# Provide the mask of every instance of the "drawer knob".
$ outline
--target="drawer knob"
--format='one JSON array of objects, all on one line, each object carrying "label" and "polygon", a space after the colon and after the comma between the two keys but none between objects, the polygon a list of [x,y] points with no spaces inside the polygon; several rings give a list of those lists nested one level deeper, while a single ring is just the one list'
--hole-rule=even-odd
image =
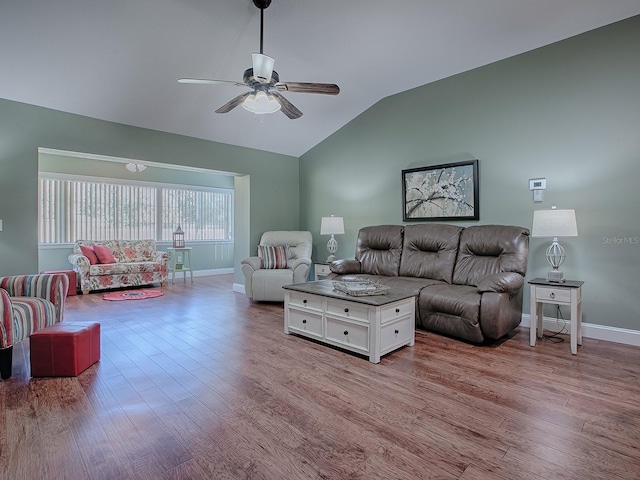
[{"label": "drawer knob", "polygon": [[551,299],[555,298],[555,293],[553,292],[550,293],[550,298],[553,298]]},{"label": "drawer knob", "polygon": [[344,308],[344,312],[347,313],[349,312],[349,308]]},{"label": "drawer knob", "polygon": [[306,304],[307,303],[307,299],[303,299],[303,304]]},{"label": "drawer knob", "polygon": [[306,324],[307,322],[306,318],[305,320],[304,318],[302,321],[303,324]]},{"label": "drawer knob", "polygon": [[398,308],[396,308],[395,311],[396,313],[400,313],[400,309]]},{"label": "drawer knob", "polygon": [[342,333],[346,336],[347,336],[349,332],[346,330]]},{"label": "drawer knob", "polygon": [[394,331],[395,335],[398,335],[399,334],[399,330],[397,329]]}]

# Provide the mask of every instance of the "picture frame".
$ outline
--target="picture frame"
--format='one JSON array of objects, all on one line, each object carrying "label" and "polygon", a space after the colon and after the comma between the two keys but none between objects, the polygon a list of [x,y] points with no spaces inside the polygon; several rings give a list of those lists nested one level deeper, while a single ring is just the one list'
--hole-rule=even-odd
[{"label": "picture frame", "polygon": [[474,160],[402,170],[403,194],[403,221],[440,221],[463,220],[479,220],[478,159]]}]

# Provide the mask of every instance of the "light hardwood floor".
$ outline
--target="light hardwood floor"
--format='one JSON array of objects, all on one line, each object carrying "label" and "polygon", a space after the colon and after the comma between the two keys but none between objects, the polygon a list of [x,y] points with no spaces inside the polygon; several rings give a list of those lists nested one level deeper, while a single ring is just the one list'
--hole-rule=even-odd
[{"label": "light hardwood floor", "polygon": [[253,303],[232,290],[232,277],[197,277],[194,284],[178,282],[164,289],[165,296],[144,301],[108,302],[99,293],[68,298],[65,321],[99,321],[102,326],[102,360],[76,378],[30,378],[28,340],[15,348],[13,378],[0,382],[0,478],[5,479],[336,479],[640,479],[640,348],[586,339],[577,356],[570,355],[568,342],[556,344],[544,340],[530,348],[527,329],[519,328],[511,337],[491,346],[476,346],[423,331],[416,333],[416,344],[385,356],[380,364],[298,337],[283,334],[283,305]]}]

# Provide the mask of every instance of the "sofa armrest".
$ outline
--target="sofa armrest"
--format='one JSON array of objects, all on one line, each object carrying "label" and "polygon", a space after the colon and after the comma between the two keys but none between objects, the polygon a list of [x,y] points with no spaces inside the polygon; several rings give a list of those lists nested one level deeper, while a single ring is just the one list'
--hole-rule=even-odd
[{"label": "sofa armrest", "polygon": [[68,260],[70,264],[74,267],[79,267],[74,269],[75,271],[80,272],[86,271],[88,274],[90,266],[89,258],[81,254],[73,253],[68,256]]},{"label": "sofa armrest", "polygon": [[292,260],[287,267],[293,270],[293,283],[303,283],[308,281],[309,272],[312,261],[310,258],[299,258]]},{"label": "sofa armrest", "polygon": [[245,265],[255,271],[255,270],[259,270],[261,265],[260,258],[256,256],[252,257],[248,257],[241,260],[241,265],[243,266]]},{"label": "sofa armrest", "polygon": [[302,265],[303,266],[310,267],[312,260],[309,258],[298,258],[293,260],[289,260],[288,264],[288,268],[289,268],[295,271],[298,267]]},{"label": "sofa armrest", "polygon": [[0,333],[0,349],[7,348],[13,344],[13,330],[12,332],[13,324],[11,301],[8,292],[4,289],[0,288],[0,326],[1,324]]},{"label": "sofa armrest", "polygon": [[340,275],[349,274],[361,274],[361,264],[358,260],[352,259],[342,259],[334,261],[330,264],[330,268],[332,272]]},{"label": "sofa armrest", "polygon": [[170,256],[168,252],[160,251],[154,251],[151,255],[152,261],[154,262],[163,264],[168,265],[168,264],[170,260]]},{"label": "sofa armrest", "polygon": [[65,300],[69,285],[69,280],[66,274],[35,274],[33,275],[21,275],[4,277],[0,278],[0,289],[4,289],[10,297],[14,296],[37,297],[45,299],[51,302],[54,306],[56,310],[58,321],[62,321]]},{"label": "sofa armrest", "polygon": [[477,290],[479,293],[490,292],[514,294],[518,292],[524,285],[524,277],[518,273],[514,272],[503,272],[491,275],[484,278],[477,284]]}]

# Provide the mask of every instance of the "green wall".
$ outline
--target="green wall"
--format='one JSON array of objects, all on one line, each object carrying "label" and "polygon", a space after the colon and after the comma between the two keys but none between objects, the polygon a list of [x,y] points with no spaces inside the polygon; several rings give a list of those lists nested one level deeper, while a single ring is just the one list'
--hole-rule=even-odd
[{"label": "green wall", "polygon": [[[37,224],[37,180],[39,147],[195,167],[252,176],[254,180],[250,184],[250,215],[243,245],[256,246],[263,230],[284,229],[298,229],[299,219],[298,199],[299,195],[299,171],[297,158],[108,122],[21,103],[0,99],[0,217],[4,222],[4,229],[0,234],[0,275],[36,272],[38,267]],[[238,261],[235,265],[234,283],[244,283]],[[234,254],[237,258],[248,255],[252,248],[242,250],[236,248]]]},{"label": "green wall", "polygon": [[[344,216],[346,233],[337,237],[339,244],[338,258],[353,258],[358,229],[366,225],[402,223],[401,169],[479,158],[480,224],[510,224],[531,227],[534,209],[575,208],[580,237],[561,240],[568,254],[563,269],[568,277],[587,281],[583,289],[583,322],[640,330],[637,274],[640,256],[639,194],[640,187],[640,16],[625,21],[384,99],[300,158],[301,227],[314,233],[314,259],[325,258],[327,237],[319,236],[320,218],[330,214]],[[546,275],[545,249],[552,239],[532,238],[527,278]],[[534,204],[527,180],[540,177],[548,179],[543,202]],[[528,312],[529,292],[525,292],[524,310]]]}]

